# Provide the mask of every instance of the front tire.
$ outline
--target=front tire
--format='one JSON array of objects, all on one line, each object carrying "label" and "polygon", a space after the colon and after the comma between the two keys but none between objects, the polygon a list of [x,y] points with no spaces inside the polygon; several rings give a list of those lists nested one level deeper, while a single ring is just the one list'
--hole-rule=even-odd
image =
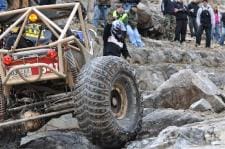
[{"label": "front tire", "polygon": [[78,120],[81,129],[87,137],[96,143],[106,148],[116,148],[120,147],[130,140],[134,139],[141,128],[143,108],[142,103],[142,99],[139,93],[135,77],[135,73],[128,63],[120,58],[112,56],[108,56],[104,57],[100,57],[93,60],[82,69],[80,74],[77,79],[78,81],[76,87],[74,96],[75,106],[75,114]]}]

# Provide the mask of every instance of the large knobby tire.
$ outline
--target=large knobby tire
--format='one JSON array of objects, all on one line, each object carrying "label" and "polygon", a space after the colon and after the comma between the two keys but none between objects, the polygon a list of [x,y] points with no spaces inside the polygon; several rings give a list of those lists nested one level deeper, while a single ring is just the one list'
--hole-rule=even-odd
[{"label": "large knobby tire", "polygon": [[139,93],[136,81],[135,75],[135,71],[130,66],[127,62],[120,58],[112,56],[107,56],[105,57],[99,57],[93,60],[88,64],[83,67],[77,80],[78,80],[74,93],[75,109],[75,114],[78,120],[80,128],[85,135],[90,139],[96,143],[106,148],[118,148],[125,144],[126,142],[135,138],[138,132],[141,128],[143,109],[142,103],[142,99]]}]

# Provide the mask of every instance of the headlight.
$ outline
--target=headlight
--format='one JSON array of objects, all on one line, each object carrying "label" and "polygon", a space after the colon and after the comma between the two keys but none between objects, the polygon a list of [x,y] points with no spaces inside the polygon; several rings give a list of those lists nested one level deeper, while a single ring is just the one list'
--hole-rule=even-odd
[{"label": "headlight", "polygon": [[38,17],[35,13],[31,13],[29,16],[29,21],[33,23],[37,22],[38,18]]}]

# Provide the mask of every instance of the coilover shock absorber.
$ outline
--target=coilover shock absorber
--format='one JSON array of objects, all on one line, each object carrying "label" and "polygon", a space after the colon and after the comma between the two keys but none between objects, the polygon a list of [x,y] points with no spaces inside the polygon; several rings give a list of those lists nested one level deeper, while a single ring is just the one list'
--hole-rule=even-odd
[{"label": "coilover shock absorber", "polygon": [[73,55],[71,51],[72,50],[69,50],[65,52],[65,57],[68,63],[70,71],[72,74],[74,85],[76,82],[76,81],[78,74],[78,68],[76,67],[78,67],[76,63],[76,60]]}]

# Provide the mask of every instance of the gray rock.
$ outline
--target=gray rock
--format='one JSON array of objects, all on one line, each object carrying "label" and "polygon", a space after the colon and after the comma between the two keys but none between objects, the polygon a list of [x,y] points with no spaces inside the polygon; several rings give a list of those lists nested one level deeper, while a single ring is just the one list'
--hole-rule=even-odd
[{"label": "gray rock", "polygon": [[175,149],[181,149],[186,146],[198,144],[201,145],[205,145],[206,143],[206,141],[204,139],[204,131],[200,130],[202,129],[194,128],[179,128],[175,126],[171,126],[162,131],[158,136],[151,144],[146,146],[144,149],[163,148],[167,148],[171,147]]},{"label": "gray rock", "polygon": [[203,120],[203,118],[196,113],[195,113],[191,111],[178,110],[168,109],[156,109],[153,111],[152,109],[151,113],[150,113],[143,118],[143,122],[142,129],[139,134],[139,137],[143,138],[144,137],[150,137],[157,136],[161,130],[162,130],[169,126],[181,126],[190,123],[199,122]]},{"label": "gray rock", "polygon": [[53,131],[54,132],[47,132],[39,134],[34,134],[38,136],[34,139],[22,145],[21,145],[20,149],[28,149],[26,148],[39,149],[43,148],[46,149],[72,149],[76,148],[83,149],[101,149],[91,143],[84,137],[78,134],[74,133],[69,133]]},{"label": "gray rock", "polygon": [[66,129],[68,130],[77,129],[79,128],[77,119],[72,117],[72,114],[66,114],[68,115],[64,115],[58,118],[51,119],[48,123],[39,130],[40,132],[44,131],[55,130],[66,130]]},{"label": "gray rock", "polygon": [[144,117],[153,112],[158,109],[152,108],[144,108],[143,114],[143,118]]},{"label": "gray rock", "polygon": [[134,61],[141,64],[137,67],[135,67],[139,73],[138,78],[142,82],[147,83],[143,85],[142,89],[147,90],[155,90],[166,80],[173,74],[183,69],[191,69],[196,72],[203,70],[209,74],[209,78],[215,85],[221,89],[223,89],[225,85],[225,72],[224,68],[225,60],[225,51],[221,50],[213,51],[215,50],[197,50],[189,47],[192,44],[181,45],[183,46],[177,46],[176,44],[166,41],[156,40],[144,38],[144,41],[146,45],[146,48],[134,49],[133,47],[129,47],[130,53],[134,55]]},{"label": "gray rock", "polygon": [[204,111],[213,110],[212,107],[208,101],[204,99],[200,99],[200,100],[194,103],[190,106],[190,109],[195,111],[199,111],[203,112]]},{"label": "gray rock", "polygon": [[[203,72],[195,73],[190,69],[186,69],[184,70],[180,70],[179,72],[172,75],[169,80],[165,81],[162,85],[158,87],[156,91],[152,94],[148,96],[144,99],[144,104],[146,107],[161,108],[187,109],[189,108],[191,104],[197,101],[202,98],[205,98],[212,106],[215,110],[215,112],[219,112],[223,110],[223,105],[223,101],[218,99],[220,98],[216,96],[218,95],[223,95],[223,92],[219,89],[216,86],[212,81],[208,79],[207,74]],[[221,104],[222,104],[221,107],[219,104]]]},{"label": "gray rock", "polygon": [[[158,136],[154,138],[149,139],[151,138],[141,140],[139,141],[135,141],[129,144],[127,148],[132,149],[166,149],[164,148],[173,149],[215,149],[221,149],[225,147],[225,117],[220,117],[222,118],[215,118],[208,120],[207,120],[200,122],[189,124],[180,127],[172,126],[168,127],[160,132]],[[146,142],[144,143],[144,145],[142,141]]]},{"label": "gray rock", "polygon": [[137,15],[138,13],[138,25],[137,25],[140,30],[140,33],[144,36],[146,36],[157,39],[162,38],[159,36],[162,36],[163,32],[164,32],[162,24],[164,19],[162,14],[160,13],[158,13],[158,9],[160,9],[159,5],[157,4],[153,4],[151,3],[147,0],[143,0],[138,4],[137,9],[138,7]]},{"label": "gray rock", "polygon": [[154,140],[156,138],[145,138],[147,139],[138,140],[127,143],[126,148],[127,149],[143,149],[146,145],[151,144]]},{"label": "gray rock", "polygon": [[[72,114],[65,114],[67,115],[63,115],[58,118],[51,119],[50,121],[41,128],[38,131],[29,133],[21,140],[21,144],[26,144],[24,143],[30,142],[30,141],[35,139],[49,134],[48,130],[49,131],[58,131],[65,130],[63,131],[70,130],[78,130],[79,126],[78,125],[77,119],[72,117]],[[42,133],[45,132],[47,133]]]},{"label": "gray rock", "polygon": [[222,99],[218,96],[214,95],[210,96],[207,96],[206,99],[211,105],[214,111],[218,113],[224,110],[225,108],[225,104]]}]

